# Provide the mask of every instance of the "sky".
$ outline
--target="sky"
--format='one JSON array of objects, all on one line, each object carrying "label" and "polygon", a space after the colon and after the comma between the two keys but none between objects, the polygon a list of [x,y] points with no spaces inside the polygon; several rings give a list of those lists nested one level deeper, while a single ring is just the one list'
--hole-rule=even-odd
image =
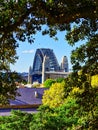
[{"label": "sky", "polygon": [[60,65],[62,57],[65,56],[67,56],[68,59],[69,69],[72,69],[72,67],[70,59],[71,51],[75,49],[76,47],[80,45],[80,43],[79,43],[74,46],[73,47],[69,45],[67,41],[65,39],[65,32],[59,32],[57,36],[58,36],[59,40],[57,41],[56,41],[52,38],[49,37],[49,35],[42,36],[41,32],[37,33],[34,37],[35,37],[35,39],[34,43],[30,44],[29,45],[28,41],[24,42],[20,42],[19,40],[19,47],[17,49],[17,56],[19,57],[15,64],[14,65],[10,65],[12,71],[21,72],[21,73],[23,72],[27,72],[29,71],[29,67],[32,66],[33,66],[33,62],[36,50],[36,49],[41,48],[48,48],[53,49],[53,51],[58,61],[59,65]]}]

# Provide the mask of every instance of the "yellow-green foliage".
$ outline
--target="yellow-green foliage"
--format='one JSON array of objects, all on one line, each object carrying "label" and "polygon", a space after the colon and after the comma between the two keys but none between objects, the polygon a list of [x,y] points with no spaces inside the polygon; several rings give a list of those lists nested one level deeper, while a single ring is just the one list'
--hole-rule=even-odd
[{"label": "yellow-green foliage", "polygon": [[47,89],[44,93],[42,101],[43,105],[48,105],[51,109],[53,107],[57,107],[63,104],[64,102],[64,93],[65,95],[64,89],[65,83],[63,82],[61,83],[56,83],[52,84],[52,85],[48,91]]},{"label": "yellow-green foliage", "polygon": [[71,90],[71,95],[77,94],[78,93],[82,94],[84,91],[84,89],[80,89],[79,87],[73,87],[72,92]]},{"label": "yellow-green foliage", "polygon": [[[81,69],[78,73],[78,76],[82,76],[82,74],[84,78],[85,75],[87,79],[89,82],[89,77],[91,80],[91,86],[94,87],[98,87],[98,74],[90,77],[90,75],[88,74],[83,74],[83,73]],[[78,79],[78,81],[81,81],[81,79]]]},{"label": "yellow-green foliage", "polygon": [[92,75],[91,85],[94,87],[98,86],[98,74],[93,76]]}]

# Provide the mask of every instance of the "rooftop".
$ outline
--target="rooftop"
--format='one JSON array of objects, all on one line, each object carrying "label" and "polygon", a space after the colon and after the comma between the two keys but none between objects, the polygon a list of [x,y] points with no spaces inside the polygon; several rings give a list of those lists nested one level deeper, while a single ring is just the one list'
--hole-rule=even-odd
[{"label": "rooftop", "polygon": [[21,96],[16,96],[15,100],[10,100],[10,104],[9,106],[1,107],[0,110],[0,115],[9,115],[11,110],[13,109],[16,110],[20,110],[28,112],[36,112],[36,110],[39,106],[40,105],[42,104],[42,98],[43,94],[45,89],[46,91],[46,88],[18,88],[17,91],[20,95]]},{"label": "rooftop", "polygon": [[10,100],[10,105],[29,105],[38,104],[42,104],[42,97],[45,89],[46,91],[46,88],[18,88],[17,92],[21,95],[20,96],[16,96],[15,100]]}]

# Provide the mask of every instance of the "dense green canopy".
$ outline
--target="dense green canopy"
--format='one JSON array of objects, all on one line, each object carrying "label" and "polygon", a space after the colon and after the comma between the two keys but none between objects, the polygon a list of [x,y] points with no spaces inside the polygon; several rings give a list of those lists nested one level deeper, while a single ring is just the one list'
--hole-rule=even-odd
[{"label": "dense green canopy", "polygon": [[[73,51],[71,58],[72,58],[72,62],[74,71],[76,72],[81,69],[83,69],[85,73],[89,73],[92,75],[98,73],[98,0],[0,0],[0,73],[4,72],[5,73],[9,76],[8,72],[10,71],[10,63],[14,63],[17,58],[16,53],[16,49],[18,46],[18,40],[23,41],[27,39],[29,43],[35,42],[34,41],[34,33],[35,35],[37,31],[42,31],[42,35],[49,34],[50,36],[55,38],[58,31],[67,31],[65,38],[71,45],[73,45],[80,40],[88,40],[88,43]],[[4,89],[6,94],[7,92],[3,84],[2,77],[0,80],[0,87],[3,88],[1,92],[2,94]],[[3,82],[5,82],[7,86],[11,88],[15,86],[15,84],[8,86],[7,84],[7,80]],[[43,31],[43,25],[46,25],[46,27]],[[9,89],[10,93],[11,89]]]},{"label": "dense green canopy", "polygon": [[[62,85],[62,83],[57,83],[52,86],[49,90],[45,92],[44,97],[44,104],[48,106],[42,106],[37,114],[33,114],[33,115],[25,113],[15,112],[10,116],[1,117],[0,120],[1,123],[0,126],[1,129],[25,129],[42,130],[40,129],[49,130],[56,130],[60,129],[73,130],[97,130],[98,128],[98,83],[97,85],[98,79],[98,0],[0,0],[0,105],[7,104],[8,99],[14,98],[16,94],[16,87],[15,82],[18,78],[15,72],[11,74],[10,67],[10,63],[14,63],[17,58],[16,51],[17,46],[18,48],[18,40],[23,42],[27,39],[29,43],[34,42],[34,36],[37,31],[41,31],[43,35],[48,34],[55,39],[58,31],[66,31],[67,33],[65,37],[69,44],[73,46],[77,42],[80,40],[84,40],[85,42],[84,44],[72,51],[71,57],[71,61],[73,66],[73,72],[70,76],[65,79],[65,85]],[[49,104],[51,104],[52,101],[52,105],[59,107],[53,108],[49,108]],[[61,102],[59,102],[62,98],[62,104],[60,108],[56,103],[60,104]],[[43,25],[45,25],[45,29],[43,31]],[[55,100],[50,100],[53,98]],[[93,77],[94,81],[92,82]]]},{"label": "dense green canopy", "polygon": [[[67,34],[65,38],[72,45],[76,42],[80,40],[89,39],[87,40],[92,41],[92,44],[97,44],[98,38],[98,1],[96,0],[68,0],[18,0],[1,0],[0,5],[0,40],[1,46],[0,48],[5,48],[5,45],[8,49],[8,46],[6,46],[11,44],[11,47],[9,47],[9,51],[7,55],[7,60],[9,55],[9,62],[12,62],[14,57],[16,54],[15,48],[16,49],[18,45],[16,41],[17,41],[17,39],[21,41],[25,41],[27,38],[30,43],[34,42],[34,35],[32,34],[36,34],[37,31],[42,31],[42,34],[49,34],[51,38],[56,36],[58,30],[63,31],[67,30]],[[47,25],[46,29],[42,30],[42,25]],[[2,50],[3,52],[0,51],[1,54],[4,53],[3,49]],[[95,45],[97,49],[98,45]],[[11,56],[10,54],[11,51]],[[13,58],[10,57],[12,56]]]},{"label": "dense green canopy", "polygon": [[[75,28],[72,33],[76,32],[74,35],[79,33],[83,35],[79,38],[83,38],[84,34],[88,36],[93,33],[97,31],[98,25],[98,1],[96,0],[71,0],[25,0],[1,0],[0,5],[0,41],[3,41],[4,38],[15,38],[15,37],[20,40],[24,41],[26,37],[28,38],[29,42],[32,42],[33,38],[34,37],[30,35],[37,33],[35,32],[41,30],[41,26],[44,24],[49,26],[49,30],[45,30],[44,33],[50,33],[51,36],[55,35],[55,31],[53,30],[59,30],[61,31],[68,30],[72,29],[71,28],[70,24],[74,22],[79,25],[78,28],[80,29]],[[73,41],[76,41],[75,37],[73,37]],[[32,37],[32,40],[29,38]],[[70,38],[68,37],[67,37],[68,39]],[[14,32],[14,37],[13,35]]]}]

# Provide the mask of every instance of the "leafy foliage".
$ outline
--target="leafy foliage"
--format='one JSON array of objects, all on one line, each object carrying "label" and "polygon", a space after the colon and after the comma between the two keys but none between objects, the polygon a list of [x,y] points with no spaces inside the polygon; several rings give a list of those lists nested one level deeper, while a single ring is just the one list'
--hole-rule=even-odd
[{"label": "leafy foliage", "polygon": [[47,106],[42,106],[39,108],[39,112],[35,114],[31,114],[18,111],[13,111],[11,115],[9,116],[0,117],[0,129],[3,130],[9,130],[7,129],[11,130],[15,129],[15,130],[19,129],[20,130],[24,129],[27,130],[51,130],[66,129],[70,127],[72,127],[72,123],[76,123],[78,118],[77,117],[77,113],[74,113],[74,110],[77,110],[78,106],[77,104],[76,106],[75,100],[69,100],[66,105],[65,103],[62,107],[54,108],[50,108]]},{"label": "leafy foliage", "polygon": [[14,82],[19,81],[21,81],[21,77],[15,72],[4,72],[6,73],[1,72],[0,75],[0,105],[4,105],[9,104],[9,99],[14,99],[15,97],[18,93],[16,92],[17,88],[16,87],[16,83]]},{"label": "leafy foliage", "polygon": [[[11,116],[0,117],[0,128],[1,130],[5,129],[17,129],[22,130],[20,129],[33,130],[57,130],[59,129],[60,130],[64,129],[69,130],[77,130],[75,129],[82,130],[86,130],[93,129],[97,130],[98,126],[98,104],[97,106],[98,98],[98,87],[95,87],[91,86],[90,78],[89,75],[86,74],[84,75],[81,70],[77,75],[77,83],[76,81],[73,85],[72,82],[74,81],[74,77],[72,80],[72,75],[65,80],[65,82],[59,83],[55,83],[48,89],[50,90],[46,90],[47,95],[43,95],[48,97],[44,97],[45,99],[44,105],[41,106],[36,114],[31,114],[23,113],[19,111],[13,111]],[[62,102],[62,104],[57,104],[60,99],[60,103]],[[54,104],[51,103],[54,102]],[[77,86],[72,86],[75,85]],[[50,92],[49,94],[47,93]],[[47,102],[48,99],[48,104]],[[51,100],[50,99],[51,96]]]},{"label": "leafy foliage", "polygon": [[90,73],[88,74],[93,75],[98,74],[98,48],[97,50],[98,46],[98,41],[95,41],[93,37],[93,40],[89,42],[84,45],[79,46],[81,47],[76,48],[76,50],[72,51],[71,60],[71,61],[73,65],[73,70],[77,72],[78,71],[82,69],[83,72],[86,73]]},{"label": "leafy foliage", "polygon": [[[71,57],[71,61],[73,65],[73,73],[66,79],[64,84],[62,83],[56,83],[51,86],[51,84],[49,84],[50,89],[45,92],[48,93],[43,96],[48,100],[43,100],[44,104],[51,106],[49,107],[43,106],[39,113],[32,116],[31,115],[18,113],[14,116],[5,117],[0,119],[1,120],[0,129],[8,130],[9,129],[20,129],[50,130],[56,130],[61,129],[74,130],[78,129],[79,130],[85,129],[84,130],[94,129],[97,130],[98,126],[98,84],[97,86],[93,78],[98,79],[94,76],[98,74],[98,0],[56,0],[25,0],[13,1],[11,0],[7,1],[1,0],[0,3],[0,64],[0,105],[8,103],[8,98],[13,98],[15,94],[16,89],[15,84],[15,78],[17,79],[16,73],[10,73],[10,68],[9,64],[12,63],[14,64],[17,58],[16,53],[16,49],[18,46],[17,40],[24,41],[27,39],[29,43],[34,42],[34,35],[38,31],[42,31],[42,35],[48,34],[52,37],[56,39],[56,35],[58,30],[63,31],[67,31],[65,38],[69,43],[71,45],[73,45],[80,40],[85,40],[88,42],[73,50]],[[41,30],[43,25],[47,25],[45,30]],[[79,75],[79,70],[81,72]],[[56,108],[51,108],[55,106]]]},{"label": "leafy foliage", "polygon": [[49,90],[45,90],[42,101],[44,105],[48,105],[50,108],[53,107],[57,107],[63,104],[64,102],[64,93],[65,95],[64,90],[64,84],[65,86],[64,82],[60,83],[55,83],[51,86]]},{"label": "leafy foliage", "polygon": [[[31,129],[38,130],[36,129],[40,130],[44,129],[45,130],[54,130],[54,129],[56,130],[61,129],[59,130],[71,128],[73,126],[71,125],[76,123],[78,118],[77,115],[78,112],[74,113],[74,109],[75,110],[77,111],[78,105],[76,104],[74,99],[70,99],[72,100],[68,99],[70,100],[65,104],[64,103],[61,107],[55,108],[51,108],[47,106],[41,106],[39,110],[41,111],[36,115],[33,115],[37,117],[33,119],[35,119],[35,121],[33,122],[31,124]],[[35,122],[38,125],[34,125],[34,123]]]},{"label": "leafy foliage", "polygon": [[58,83],[60,83],[64,81],[66,79],[59,77],[61,78],[57,78],[55,81]]},{"label": "leafy foliage", "polygon": [[[16,49],[19,45],[18,44],[18,40],[23,42],[27,40],[30,43],[34,42],[34,36],[37,32],[38,31],[42,31],[42,35],[49,34],[51,38],[52,37],[56,39],[56,35],[58,31],[67,31],[67,34],[65,38],[72,46],[76,42],[80,40],[86,39],[89,41],[86,45],[79,48],[72,52],[72,60],[73,68],[76,72],[77,71],[82,68],[81,67],[81,63],[83,65],[82,69],[83,69],[88,72],[88,71],[93,75],[98,73],[97,71],[98,61],[95,59],[98,59],[98,27],[98,1],[96,0],[73,0],[75,1],[69,0],[56,0],[58,1],[52,0],[20,0],[11,0],[5,1],[7,0],[1,0],[0,3],[0,55],[0,72],[4,71],[5,73],[10,70],[10,68],[9,64],[12,63],[14,64],[16,59],[17,59],[16,53]],[[43,25],[46,25],[45,29],[42,28]],[[81,51],[81,57],[79,54]]]},{"label": "leafy foliage", "polygon": [[[42,28],[40,27],[43,25],[48,25],[48,28],[43,31],[43,34],[49,34],[51,38],[52,37],[53,37],[57,34],[57,30],[64,31],[64,30],[68,30],[68,34],[67,39],[72,42],[75,42],[79,40],[77,39],[83,39],[85,36],[90,37],[96,32],[97,32],[97,28],[98,20],[97,22],[98,14],[98,4],[97,0],[93,1],[94,0],[87,0],[83,1],[79,0],[74,0],[74,3],[72,0],[66,1],[68,0],[57,0],[59,1],[51,0],[36,0],[38,1],[32,0],[21,0],[14,2],[16,1],[9,0],[8,2],[2,0],[0,4],[0,29],[1,41],[9,36],[8,40],[9,38],[10,40],[12,35],[13,37],[13,31],[14,33],[16,38],[22,41],[25,41],[27,38],[30,43],[34,42],[34,38],[32,35],[32,34],[36,34],[37,31],[41,31]],[[72,22],[76,22],[74,23],[78,25],[78,28],[77,26],[73,29],[71,29],[71,26],[70,26]],[[15,39],[14,36],[13,39]]]},{"label": "leafy foliage", "polygon": [[91,85],[94,87],[98,87],[98,74],[93,76],[92,75],[91,81]]},{"label": "leafy foliage", "polygon": [[62,78],[59,78],[55,79],[47,79],[44,83],[44,87],[49,88],[53,85],[52,84],[56,83],[60,83],[64,81],[66,79]]},{"label": "leafy foliage", "polygon": [[87,115],[88,120],[90,118],[94,119],[96,116],[97,109],[98,107],[97,108],[98,96],[98,84],[96,87],[92,86],[92,79],[91,81],[92,77],[90,75],[86,74],[84,75],[82,72],[78,74],[78,85],[76,81],[76,86],[72,88],[71,92],[70,90],[70,95],[68,96],[71,96],[75,98],[77,103],[78,103],[82,111],[83,111],[82,114],[85,113],[85,117]]},{"label": "leafy foliage", "polygon": [[17,130],[17,129],[20,130],[24,130],[22,129],[29,130],[29,124],[30,122],[33,118],[34,117],[30,114],[18,111],[12,111],[12,112],[11,116],[8,116],[0,117],[0,129],[3,130],[14,130],[12,129]]},{"label": "leafy foliage", "polygon": [[48,88],[52,87],[50,86],[55,83],[55,80],[51,79],[47,79],[44,83],[44,87]]}]

